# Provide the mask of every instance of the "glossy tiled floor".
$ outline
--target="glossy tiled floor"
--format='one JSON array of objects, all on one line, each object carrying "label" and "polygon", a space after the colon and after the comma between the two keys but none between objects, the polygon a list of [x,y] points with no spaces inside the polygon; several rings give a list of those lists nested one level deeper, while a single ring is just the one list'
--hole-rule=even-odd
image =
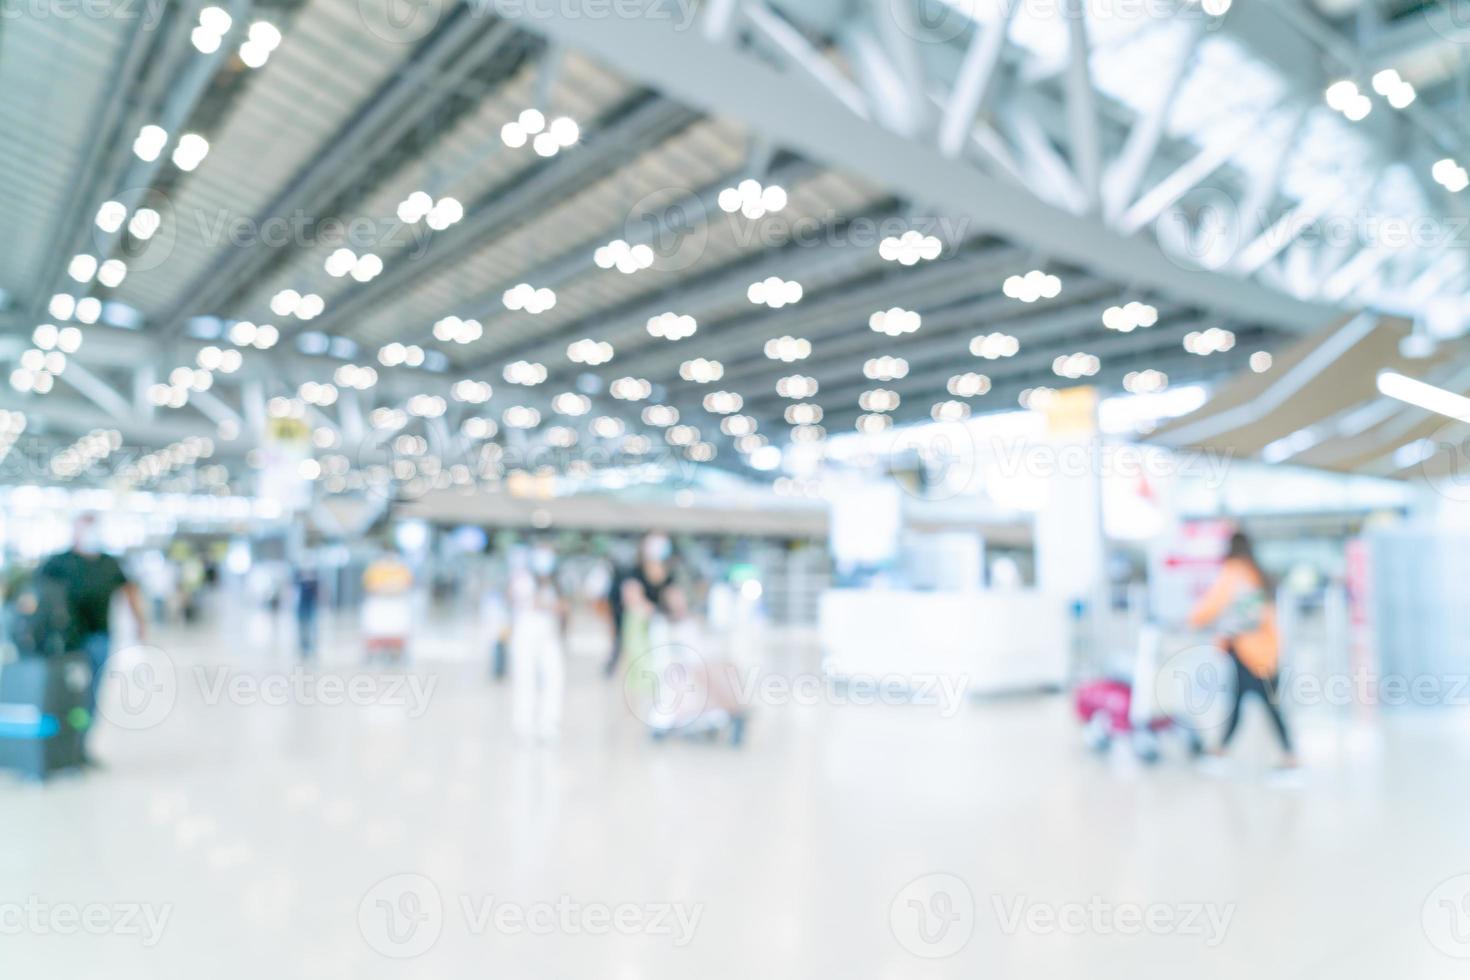
[{"label": "glossy tiled floor", "polygon": [[[144,979],[207,976],[215,980],[481,976],[568,978],[1058,977],[1063,978],[1463,978],[1470,944],[1470,813],[1470,717],[1450,713],[1298,720],[1309,772],[1297,788],[1269,784],[1263,719],[1255,716],[1236,768],[1214,779],[1175,761],[1147,770],[1121,755],[1105,760],[1086,753],[1059,697],[968,704],[951,717],[932,705],[782,704],[758,709],[745,747],[652,741],[589,657],[573,661],[564,732],[556,744],[519,743],[509,731],[509,690],[486,682],[480,662],[420,661],[417,670],[438,680],[425,706],[386,683],[336,706],[253,693],[252,681],[285,674],[291,661],[258,631],[216,628],[160,636],[176,671],[177,699],[152,727],[130,732],[108,723],[97,735],[106,771],[36,787],[0,775],[0,977]],[[325,658],[332,676],[348,672],[357,644],[344,633]],[[424,649],[462,650],[464,633],[447,624]],[[331,700],[318,675],[307,695]]]}]

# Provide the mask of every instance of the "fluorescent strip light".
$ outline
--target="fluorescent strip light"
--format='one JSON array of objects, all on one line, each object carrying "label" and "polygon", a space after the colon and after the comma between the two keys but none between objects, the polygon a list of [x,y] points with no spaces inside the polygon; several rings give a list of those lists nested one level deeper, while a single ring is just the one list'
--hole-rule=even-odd
[{"label": "fluorescent strip light", "polygon": [[1470,422],[1470,398],[1392,371],[1382,371],[1377,377],[1377,387],[1380,393],[1426,410],[1465,422]]}]

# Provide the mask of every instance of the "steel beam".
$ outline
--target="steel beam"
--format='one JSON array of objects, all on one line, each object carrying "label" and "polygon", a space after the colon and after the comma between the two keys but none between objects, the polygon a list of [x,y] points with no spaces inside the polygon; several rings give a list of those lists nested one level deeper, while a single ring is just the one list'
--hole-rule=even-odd
[{"label": "steel beam", "polygon": [[[1298,330],[1312,330],[1336,312],[1230,276],[1183,268],[1150,241],[1118,234],[1095,219],[1066,214],[961,161],[945,158],[935,147],[904,138],[849,113],[834,112],[824,95],[791,83],[786,73],[745,53],[646,19],[588,18],[580,8],[593,0],[567,0],[566,16],[540,20],[528,26],[593,55],[629,77],[670,92],[711,113],[733,117],[768,133],[776,142],[941,211],[971,215],[981,230],[1034,245],[1060,260],[1217,308],[1220,312]],[[512,11],[516,0],[485,0],[495,10]]]}]

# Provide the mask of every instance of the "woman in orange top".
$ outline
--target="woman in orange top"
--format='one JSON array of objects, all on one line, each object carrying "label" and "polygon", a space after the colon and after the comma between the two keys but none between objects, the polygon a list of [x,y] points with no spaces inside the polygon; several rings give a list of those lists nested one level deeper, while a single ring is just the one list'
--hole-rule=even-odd
[{"label": "woman in orange top", "polygon": [[1279,642],[1269,580],[1256,561],[1250,539],[1238,531],[1232,536],[1228,552],[1219,576],[1191,613],[1190,622],[1195,629],[1214,625],[1222,635],[1221,644],[1235,665],[1236,681],[1234,700],[1220,745],[1213,754],[1222,755],[1236,732],[1243,700],[1248,693],[1254,692],[1260,695],[1274,724],[1285,754],[1284,768],[1296,768],[1297,762],[1279,704]]}]

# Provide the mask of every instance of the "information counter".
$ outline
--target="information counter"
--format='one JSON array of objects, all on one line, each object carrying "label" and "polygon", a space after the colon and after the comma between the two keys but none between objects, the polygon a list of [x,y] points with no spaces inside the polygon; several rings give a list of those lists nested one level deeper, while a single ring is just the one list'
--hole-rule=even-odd
[{"label": "information counter", "polygon": [[1019,692],[1059,687],[1065,682],[1070,648],[1070,624],[1064,600],[1028,590],[956,592],[925,592],[879,589],[833,589],[822,594],[819,610],[819,631],[826,672],[837,678],[922,680],[936,676],[964,679],[967,691],[973,695]]}]

